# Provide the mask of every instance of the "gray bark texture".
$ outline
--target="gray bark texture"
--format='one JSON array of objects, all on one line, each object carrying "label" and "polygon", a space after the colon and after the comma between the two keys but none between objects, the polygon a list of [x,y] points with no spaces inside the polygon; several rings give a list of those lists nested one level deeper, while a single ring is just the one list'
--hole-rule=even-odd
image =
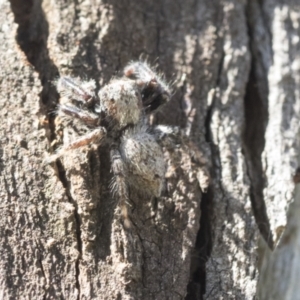
[{"label": "gray bark texture", "polygon": [[[300,299],[300,192],[292,179],[299,164],[300,84],[300,0],[171,0],[152,1],[84,0],[0,0],[0,196],[0,299],[187,299]],[[104,146],[86,148],[72,152],[48,166],[43,161],[62,144],[67,130],[54,113],[60,98],[54,83],[61,74],[95,79],[99,90],[128,63],[141,57],[156,65],[172,84],[174,94],[171,101],[150,120],[154,123],[181,127],[206,158],[211,172],[211,182],[207,193],[202,193],[199,184],[199,167],[182,141],[174,149],[163,148],[168,168],[166,174],[167,192],[157,200],[130,190],[130,216],[133,226],[127,230],[122,224],[119,205],[109,188],[112,177],[108,148]]]}]

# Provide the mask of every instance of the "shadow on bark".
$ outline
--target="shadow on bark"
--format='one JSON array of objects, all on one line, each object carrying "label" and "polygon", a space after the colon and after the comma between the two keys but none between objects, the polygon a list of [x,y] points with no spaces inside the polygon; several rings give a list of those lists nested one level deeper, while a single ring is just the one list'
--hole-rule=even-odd
[{"label": "shadow on bark", "polygon": [[[245,95],[244,99],[245,115],[245,125],[243,137],[244,149],[244,153],[246,160],[248,172],[251,181],[250,194],[254,216],[258,227],[262,236],[270,248],[273,249],[274,243],[266,208],[263,191],[265,187],[266,183],[262,162],[262,155],[265,145],[265,136],[268,120],[268,86],[267,73],[264,67],[265,62],[263,61],[259,51],[261,51],[256,44],[255,36],[255,22],[253,18],[255,4],[249,2],[247,10],[247,19],[248,31],[250,42],[250,47],[252,54],[251,68]],[[260,68],[259,72],[256,68]]]},{"label": "shadow on bark", "polygon": [[15,18],[15,22],[19,25],[17,32],[16,41],[26,56],[28,61],[35,69],[38,73],[43,89],[41,93],[41,100],[43,105],[54,106],[57,102],[58,98],[58,94],[52,82],[59,74],[58,70],[50,58],[47,47],[47,41],[49,33],[48,23],[46,19],[45,15],[41,6],[42,1],[38,0],[31,0],[27,1],[17,0],[10,0],[11,8]]}]

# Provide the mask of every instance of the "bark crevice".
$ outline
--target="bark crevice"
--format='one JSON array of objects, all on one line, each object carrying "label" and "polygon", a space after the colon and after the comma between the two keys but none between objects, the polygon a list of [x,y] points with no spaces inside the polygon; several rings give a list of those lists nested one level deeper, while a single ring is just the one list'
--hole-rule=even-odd
[{"label": "bark crevice", "polygon": [[[200,228],[198,232],[194,250],[191,257],[191,263],[190,278],[187,290],[186,300],[199,299],[199,300],[203,299],[206,292],[206,264],[210,257],[212,248],[212,240],[211,221],[213,197],[213,188],[212,181],[207,192],[202,195],[200,208],[201,212],[200,223]],[[219,84],[224,62],[224,51],[222,51],[218,66],[218,70],[215,84],[214,93],[212,96],[212,100],[207,109],[205,120],[205,140],[209,146],[212,154],[214,150],[213,147],[210,127],[213,110],[215,106],[215,99]],[[212,178],[215,175],[211,174]]]},{"label": "bark crevice", "polygon": [[213,197],[213,192],[211,186],[206,193],[202,195],[200,210],[201,210],[200,227],[198,232],[194,250],[191,256],[191,263],[190,280],[187,289],[187,293],[186,300],[202,299],[206,292],[206,263],[210,256],[212,248],[211,227],[211,205]]},{"label": "bark crevice", "polygon": [[[191,282],[189,285],[190,289],[186,299],[187,300],[208,298],[212,291],[207,291],[206,283],[206,279],[207,268],[206,263],[210,258],[213,245],[212,244],[213,241],[211,224],[213,215],[213,203],[214,191],[213,180],[211,181],[210,186],[206,194],[203,194],[201,204],[201,208],[200,229],[197,236],[196,245],[197,254],[199,255],[196,269],[193,275],[194,283],[197,279],[198,286],[194,284],[191,288]],[[216,155],[220,159],[219,152],[216,146],[214,145],[210,127],[212,119],[213,112],[216,106],[216,97],[218,97],[220,81],[224,63],[225,53],[222,48],[218,65],[217,74],[211,101],[209,104],[205,120],[205,139],[209,146],[210,150],[212,156]],[[212,179],[216,177],[213,171],[219,169],[214,164],[214,160],[212,160],[212,171],[211,175]],[[220,186],[224,200],[225,198],[225,192],[220,184]],[[193,257],[191,265],[193,268]]]},{"label": "bark crevice", "polygon": [[70,192],[68,180],[66,176],[66,172],[60,160],[57,160],[56,164],[58,172],[58,177],[62,184],[65,189],[69,202],[73,204],[74,210],[74,215],[75,231],[77,243],[77,247],[79,252],[79,254],[75,261],[75,285],[78,291],[78,295],[77,299],[79,300],[80,298],[80,278],[79,280],[80,274],[80,261],[82,257],[82,242],[81,219],[78,210],[78,206],[76,202],[72,197]]},{"label": "bark crevice", "polygon": [[[55,116],[52,112],[58,100],[59,96],[53,81],[59,74],[57,67],[50,58],[47,46],[47,42],[49,34],[49,26],[44,12],[42,6],[42,1],[38,0],[23,1],[21,0],[10,0],[11,8],[14,15],[15,21],[18,25],[16,41],[25,55],[28,61],[34,68],[37,73],[38,73],[42,88],[40,95],[40,114],[44,116],[44,121],[43,125],[49,129],[50,133],[48,137],[50,144],[55,138]],[[57,160],[55,167],[57,169],[58,177],[65,189],[69,202],[73,204],[74,208],[74,219],[76,230],[77,245],[79,254],[75,262],[75,285],[78,290],[78,299],[80,299],[80,283],[79,279],[80,273],[80,269],[79,265],[82,254],[81,221],[78,211],[77,204],[71,196],[65,170],[61,162]],[[45,278],[45,273],[40,258],[41,271]],[[45,293],[46,288],[44,287]]]},{"label": "bark crevice", "polygon": [[[255,1],[248,4],[246,16],[248,29],[249,42],[249,46],[251,53],[251,66],[244,101],[245,123],[243,138],[243,149],[247,168],[247,172],[250,180],[250,196],[253,212],[257,225],[262,236],[270,248],[273,249],[274,243],[266,208],[263,191],[264,191],[266,179],[264,175],[262,160],[262,155],[265,145],[265,134],[268,121],[268,82],[266,69],[260,53],[261,50],[257,42],[258,37],[255,27],[258,21],[254,19],[261,15],[253,12],[258,11],[262,8]],[[261,18],[261,25],[265,25]],[[263,31],[267,32],[266,27]]]}]

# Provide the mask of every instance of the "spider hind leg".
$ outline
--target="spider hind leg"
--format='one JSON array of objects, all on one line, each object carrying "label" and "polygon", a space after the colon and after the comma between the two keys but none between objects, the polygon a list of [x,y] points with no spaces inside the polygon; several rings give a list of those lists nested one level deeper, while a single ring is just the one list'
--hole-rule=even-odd
[{"label": "spider hind leg", "polygon": [[128,189],[126,181],[126,167],[121,156],[120,152],[116,149],[112,149],[110,152],[112,168],[112,170],[114,177],[114,183],[113,185],[115,189],[115,191],[119,199],[119,202],[121,210],[121,214],[124,222],[124,226],[127,228],[131,228],[131,222],[128,215],[128,210],[127,205],[129,197],[128,194]]}]

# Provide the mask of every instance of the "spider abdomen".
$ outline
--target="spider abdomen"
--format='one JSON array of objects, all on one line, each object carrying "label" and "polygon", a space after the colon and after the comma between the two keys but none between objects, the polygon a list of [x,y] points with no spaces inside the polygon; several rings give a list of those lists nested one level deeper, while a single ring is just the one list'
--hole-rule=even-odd
[{"label": "spider abdomen", "polygon": [[164,187],[164,182],[166,167],[162,150],[160,146],[157,143],[154,137],[143,128],[137,128],[134,130],[128,130],[123,136],[120,147],[120,153],[126,164],[126,168],[128,173],[128,183],[143,193],[148,195],[152,195],[156,197],[160,196]]}]

